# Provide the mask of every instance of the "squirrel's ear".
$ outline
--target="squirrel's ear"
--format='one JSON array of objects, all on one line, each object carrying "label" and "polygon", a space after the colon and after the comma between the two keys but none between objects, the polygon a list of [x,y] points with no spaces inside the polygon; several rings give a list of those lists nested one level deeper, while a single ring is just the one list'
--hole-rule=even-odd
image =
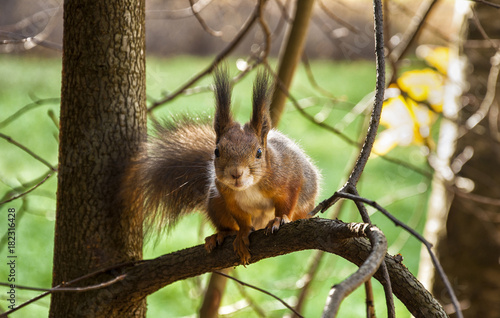
[{"label": "squirrel's ear", "polygon": [[266,139],[267,135],[271,128],[271,122],[269,112],[269,96],[270,92],[269,81],[269,76],[267,72],[263,72],[259,71],[255,80],[253,88],[253,109],[252,118],[250,122],[250,125],[261,139],[262,143],[265,144]]},{"label": "squirrel's ear", "polygon": [[228,73],[227,66],[223,65],[216,68],[214,72],[214,89],[215,93],[216,107],[214,123],[214,129],[216,133],[217,144],[224,131],[233,121],[232,116],[230,112],[231,96],[231,86],[229,81],[229,77]]}]

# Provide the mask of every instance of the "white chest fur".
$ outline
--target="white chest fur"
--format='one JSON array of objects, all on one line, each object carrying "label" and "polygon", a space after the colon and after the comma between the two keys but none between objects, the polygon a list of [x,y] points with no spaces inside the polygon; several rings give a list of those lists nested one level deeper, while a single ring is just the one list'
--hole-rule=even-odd
[{"label": "white chest fur", "polygon": [[274,205],[272,199],[264,197],[256,186],[253,186],[242,191],[238,191],[235,196],[236,201],[242,210],[252,215],[252,224],[256,230],[264,227],[268,221],[274,218]]}]

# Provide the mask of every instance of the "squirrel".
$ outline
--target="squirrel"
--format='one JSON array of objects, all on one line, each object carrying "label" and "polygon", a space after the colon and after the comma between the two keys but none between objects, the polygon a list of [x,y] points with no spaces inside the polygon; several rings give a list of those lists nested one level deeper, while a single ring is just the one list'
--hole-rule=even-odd
[{"label": "squirrel", "polygon": [[205,248],[209,253],[228,236],[237,235],[232,246],[244,265],[248,264],[251,257],[249,249],[249,234],[254,230],[265,228],[266,233],[274,233],[283,224],[294,220],[306,218],[314,206],[318,191],[319,172],[305,153],[289,138],[272,128],[269,111],[269,75],[265,72],[259,72],[253,85],[253,110],[250,121],[243,126],[233,120],[230,108],[232,90],[227,69],[219,67],[214,72],[214,87],[216,106],[213,125],[206,119],[194,119],[186,116],[154,123],[155,136],[149,136],[138,156],[129,167],[125,178],[124,194],[129,202],[144,211],[146,229],[155,226],[162,228],[172,224],[183,215],[195,211],[203,211],[216,229],[216,233],[205,239]]}]

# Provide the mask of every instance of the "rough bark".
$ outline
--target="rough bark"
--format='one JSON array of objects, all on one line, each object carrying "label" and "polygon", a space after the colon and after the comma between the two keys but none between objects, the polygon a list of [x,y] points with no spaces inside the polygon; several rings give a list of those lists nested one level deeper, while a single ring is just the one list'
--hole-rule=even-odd
[{"label": "rough bark", "polygon": [[[446,223],[446,234],[440,238],[437,246],[442,264],[454,286],[465,317],[500,317],[500,274],[498,261],[500,253],[500,210],[497,203],[492,205],[500,196],[500,142],[498,129],[500,122],[498,115],[494,115],[499,109],[498,79],[495,79],[491,88],[494,98],[483,119],[472,128],[470,119],[481,114],[478,110],[487,101],[488,87],[487,83],[492,63],[499,63],[492,58],[496,51],[482,35],[474,21],[470,19],[463,51],[470,64],[467,80],[470,86],[463,101],[468,101],[458,115],[459,136],[451,168],[457,171],[463,163],[457,177],[473,180],[474,188],[471,193],[465,193],[458,189],[454,189],[454,195],[451,200]],[[499,11],[488,6],[479,4],[476,8],[478,19],[490,37],[497,38],[500,26]],[[443,304],[448,304],[449,300],[440,281],[435,279],[433,290]],[[471,149],[474,155],[468,160],[464,160],[464,154],[471,154]]]},{"label": "rough bark", "polygon": [[[127,161],[137,150],[146,130],[145,85],[145,0],[113,0],[109,1],[91,0],[67,0],[64,5],[63,68],[61,102],[59,166],[54,255],[53,282],[54,286],[110,265],[142,258],[142,215],[136,211],[127,211],[118,196],[120,181]],[[82,316],[131,317],[144,316],[146,303],[140,298],[120,298],[110,305],[98,308],[90,306],[96,296],[107,297],[95,292],[82,293],[53,293],[50,311],[50,317],[78,317]]]}]

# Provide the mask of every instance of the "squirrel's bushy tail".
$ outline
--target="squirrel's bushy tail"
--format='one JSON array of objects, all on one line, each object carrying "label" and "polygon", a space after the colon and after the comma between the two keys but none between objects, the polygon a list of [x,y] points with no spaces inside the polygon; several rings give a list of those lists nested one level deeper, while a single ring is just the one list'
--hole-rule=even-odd
[{"label": "squirrel's bushy tail", "polygon": [[125,183],[125,195],[129,196],[126,200],[136,209],[144,211],[145,228],[146,232],[157,227],[161,230],[173,223],[181,216],[194,210],[204,210],[210,181],[213,179],[213,155],[215,147],[215,133],[211,124],[206,120],[193,119],[185,117],[158,122],[154,126],[155,134],[143,145],[146,149],[140,151],[141,157],[135,159],[130,165]]}]

